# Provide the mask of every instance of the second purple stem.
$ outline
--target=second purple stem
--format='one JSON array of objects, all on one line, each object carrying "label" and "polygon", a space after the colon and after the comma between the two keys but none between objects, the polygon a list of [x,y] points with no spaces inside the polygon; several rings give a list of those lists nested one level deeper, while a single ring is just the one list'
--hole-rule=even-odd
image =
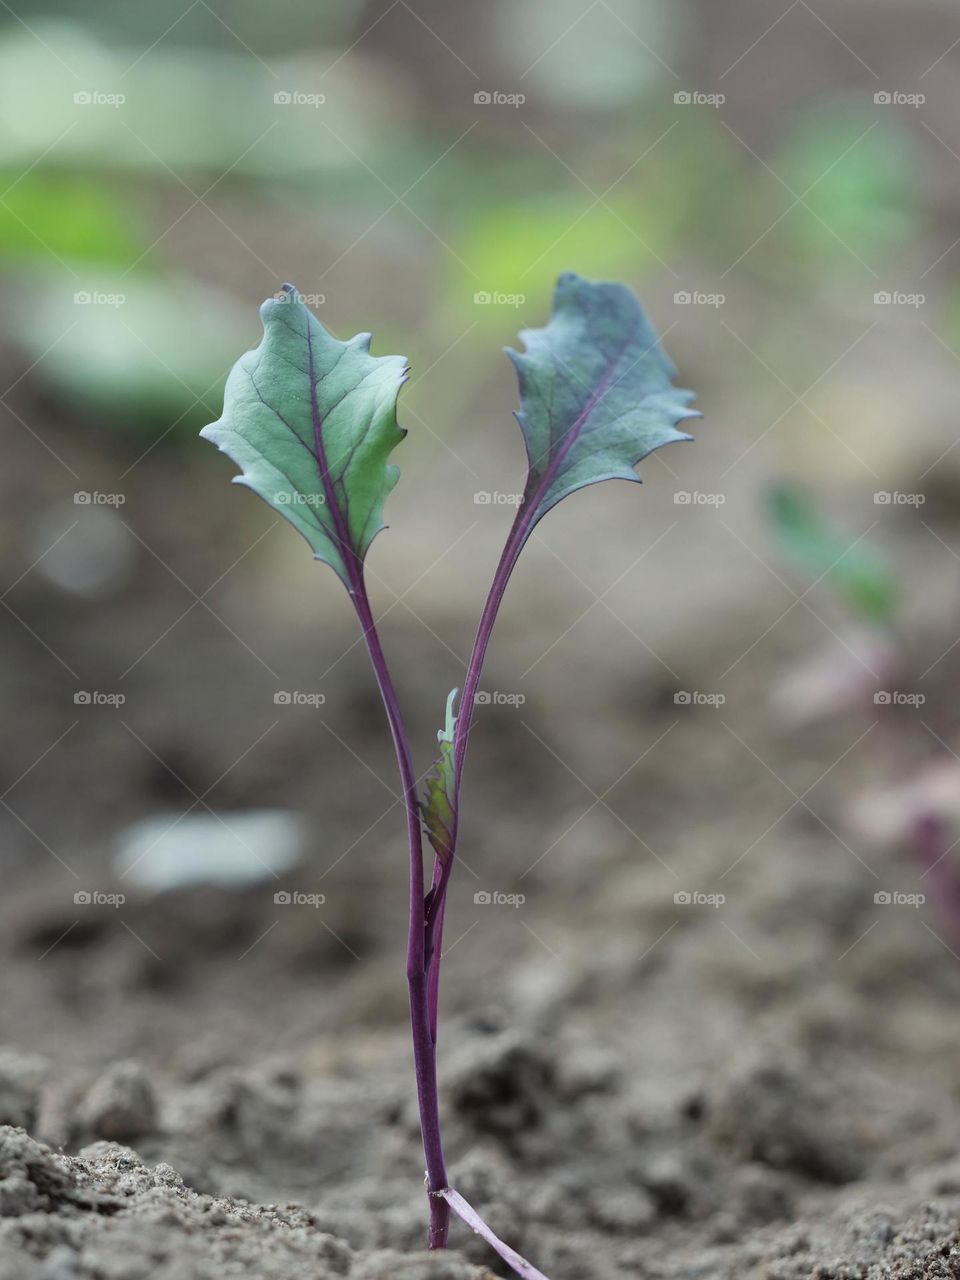
[{"label": "second purple stem", "polygon": [[444,861],[438,856],[434,863],[430,904],[426,919],[428,962],[428,995],[431,1033],[436,1044],[439,992],[439,971],[442,954],[442,933],[447,890],[455,858],[459,825],[460,792],[467,745],[472,724],[472,714],[486,653],[500,606],[512,572],[529,532],[524,508],[520,506],[505,544],[481,617],[468,664],[454,732],[454,764],[455,794],[453,798],[453,827],[448,858]]}]

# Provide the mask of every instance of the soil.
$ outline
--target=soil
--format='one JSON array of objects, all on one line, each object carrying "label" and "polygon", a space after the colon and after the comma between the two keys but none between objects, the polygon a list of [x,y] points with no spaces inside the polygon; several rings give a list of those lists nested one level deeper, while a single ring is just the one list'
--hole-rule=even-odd
[{"label": "soil", "polygon": [[[616,651],[602,670],[582,668],[576,701],[604,709],[577,719],[576,763],[602,792],[599,764],[614,778],[654,743],[615,792],[616,819],[546,753],[520,788],[508,767],[533,741],[562,742],[563,706],[531,705],[490,714],[467,794],[487,822],[472,825],[464,855],[481,880],[461,874],[449,922],[440,1064],[451,1180],[498,1232],[555,1280],[615,1277],[911,1278],[960,1276],[959,960],[927,911],[875,905],[877,887],[909,890],[916,875],[902,851],[853,850],[841,834],[844,798],[876,773],[877,761],[850,747],[867,725],[844,723],[805,741],[773,730],[762,694],[785,655],[775,647],[765,665],[740,666],[725,684],[736,718],[724,707],[678,707],[652,670],[623,699]],[[326,866],[375,815],[349,796],[357,761],[335,756],[322,798],[287,764],[317,751],[316,722],[295,715],[253,773],[230,781],[239,794],[255,777],[255,800],[299,805],[314,818],[317,843],[298,885],[328,890],[323,908],[275,906],[272,886],[190,890],[76,909],[71,876],[20,858],[3,901],[4,1049],[0,1065],[0,1277],[4,1280],[105,1280],[310,1277],[367,1280],[475,1280],[504,1271],[486,1246],[455,1225],[449,1256],[425,1255],[423,1188],[402,982],[403,854],[399,828],[362,843],[330,874]],[[20,798],[19,811],[51,833],[50,789],[93,789],[106,759],[115,770],[99,811],[87,790],[83,808],[92,826],[156,803],[170,778],[105,713],[84,730],[97,752],[72,754]],[[215,777],[244,748],[204,671],[178,671],[178,704],[208,710],[207,731],[191,748]],[[714,632],[709,653],[682,655],[684,681],[705,688],[757,632],[756,612]],[[353,705],[353,747],[370,737],[371,767],[388,777],[376,710],[360,663],[342,676],[338,694]],[[55,843],[86,883],[112,887],[107,854],[65,815]],[[162,757],[189,739],[155,713],[145,732]],[[525,898],[520,905],[474,903],[477,885]],[[721,904],[675,901],[676,894],[723,895]],[[842,761],[798,803],[831,760]],[[177,773],[195,758],[184,744]]]}]

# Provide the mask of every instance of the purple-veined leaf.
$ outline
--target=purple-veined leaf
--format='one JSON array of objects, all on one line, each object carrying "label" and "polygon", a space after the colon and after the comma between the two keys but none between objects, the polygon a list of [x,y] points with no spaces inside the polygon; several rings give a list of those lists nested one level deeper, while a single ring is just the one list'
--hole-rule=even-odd
[{"label": "purple-veined leaf", "polygon": [[592,283],[570,272],[561,276],[556,287],[551,318],[546,328],[522,331],[523,353],[507,349],[519,376],[521,408],[516,415],[526,443],[529,469],[524,495],[524,510],[518,520],[527,534],[544,514],[568,495],[585,486],[609,479],[640,481],[634,470],[636,464],[662,445],[692,438],[677,429],[678,422],[701,415],[688,407],[694,393],[673,387],[676,371],[632,290],[619,283]]},{"label": "purple-veined leaf", "polygon": [[388,464],[389,455],[405,434],[396,422],[396,400],[408,370],[404,356],[372,357],[368,333],[341,343],[315,318],[292,285],[285,285],[278,295],[264,302],[260,310],[264,333],[260,345],[237,360],[226,382],[223,416],[200,432],[242,468],[235,481],[254,490],[305,537],[317,558],[332,566],[350,590],[355,590],[366,551],[383,524],[383,503],[399,477],[398,467]]}]

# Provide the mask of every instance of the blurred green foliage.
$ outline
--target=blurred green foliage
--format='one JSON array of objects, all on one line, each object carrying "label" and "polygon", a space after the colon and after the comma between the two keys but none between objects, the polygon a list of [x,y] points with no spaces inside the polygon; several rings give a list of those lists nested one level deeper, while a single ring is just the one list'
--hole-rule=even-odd
[{"label": "blurred green foliage", "polygon": [[[325,320],[336,332],[370,325],[370,296],[380,297],[377,327],[407,351],[454,323],[473,322],[512,333],[504,308],[475,306],[477,292],[523,296],[517,318],[544,308],[558,273],[569,268],[594,278],[694,280],[714,289],[737,262],[739,281],[756,280],[771,303],[798,288],[820,305],[844,270],[879,272],[900,259],[924,229],[923,179],[901,114],[869,112],[848,99],[788,108],[771,124],[769,145],[727,129],[723,110],[674,104],[686,53],[698,50],[688,7],[665,0],[622,0],[588,10],[576,0],[514,0],[498,5],[480,67],[498,66],[499,84],[467,68],[409,13],[332,2],[318,10],[237,0],[228,13],[202,4],[179,13],[102,1],[42,0],[26,26],[11,19],[0,31],[0,246],[10,287],[20,289],[28,268],[37,305],[28,323],[0,334],[38,363],[35,375],[109,425],[193,418],[192,399],[210,388],[244,338],[236,330],[251,293],[269,293],[296,264],[300,288],[330,291]],[[478,87],[525,93],[525,109],[473,107]],[[73,294],[85,290],[126,294],[124,306],[75,308]],[[76,105],[75,92],[97,90],[124,96],[121,106]],[[452,77],[422,84],[424,43]],[[291,90],[324,98],[322,107],[276,103],[275,94]],[[415,306],[408,302],[411,278],[422,283]],[[771,156],[768,169],[751,147]]]},{"label": "blurred green foliage", "polygon": [[[513,0],[501,9],[502,19],[496,29],[504,65],[534,100],[551,103],[566,113],[593,108],[621,113],[638,99],[659,107],[669,101],[676,87],[673,65],[679,58],[682,42],[689,33],[689,19],[682,6],[670,0],[618,0],[615,6],[597,8],[593,21],[584,22],[588,7],[580,0]],[[544,56],[532,57],[530,50],[542,51]]]},{"label": "blurred green foliage", "polygon": [[783,484],[774,488],[768,495],[768,507],[774,537],[783,555],[816,581],[826,579],[837,591],[846,604],[867,622],[891,626],[895,616],[895,583],[891,567],[872,547],[833,525],[810,493],[798,486]]},{"label": "blurred green foliage", "polygon": [[216,414],[225,376],[238,347],[250,344],[253,329],[228,295],[180,274],[121,276],[84,272],[81,287],[52,276],[30,280],[32,306],[19,311],[17,342],[42,363],[44,378],[50,390],[76,414],[106,425],[116,424],[134,448],[155,437],[159,426],[172,429],[172,439],[182,439]]},{"label": "blurred green foliage", "polygon": [[102,181],[73,175],[35,172],[22,176],[12,175],[0,176],[0,186],[4,191],[0,205],[0,247],[5,257],[13,259],[65,259],[80,263],[101,263],[126,266],[146,247],[145,232],[131,208]]},{"label": "blurred green foliage", "polygon": [[631,207],[623,197],[612,199],[607,206],[595,205],[588,192],[540,197],[524,202],[495,203],[479,214],[460,242],[461,257],[472,267],[483,289],[522,294],[534,301],[547,297],[558,275],[572,262],[591,279],[615,276],[629,263],[634,277],[676,247],[676,240],[666,207],[654,203],[642,208]]},{"label": "blurred green foliage", "polygon": [[[784,137],[771,167],[804,203],[784,219],[779,255],[788,269],[815,270],[822,278],[842,266],[861,272],[857,259],[877,271],[889,268],[920,229],[923,216],[916,197],[920,187],[914,145],[893,114],[887,120],[840,103],[799,113]],[[795,198],[784,190],[781,195],[788,205]]]}]

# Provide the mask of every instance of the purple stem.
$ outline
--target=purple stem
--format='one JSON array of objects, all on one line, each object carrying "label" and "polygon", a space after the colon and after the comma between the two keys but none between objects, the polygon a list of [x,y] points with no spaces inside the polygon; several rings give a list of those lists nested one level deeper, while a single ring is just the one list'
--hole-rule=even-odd
[{"label": "purple stem", "polygon": [[[418,1102],[423,1146],[427,1167],[427,1188],[430,1211],[428,1249],[446,1249],[451,1208],[509,1264],[523,1280],[549,1280],[545,1275],[499,1238],[460,1194],[448,1186],[441,1137],[436,1066],[436,1051],[440,961],[446,893],[453,865],[458,829],[460,784],[474,701],[488,644],[509,579],[533,525],[536,503],[527,510],[519,509],[502,554],[483,610],[468,667],[454,739],[456,795],[449,857],[435,860],[429,905],[425,908],[421,818],[411,753],[394,688],[372,614],[360,564],[342,527],[341,546],[345,547],[353,599],[389,722],[403,786],[410,855],[410,894],[407,971]],[[320,432],[317,428],[318,456],[325,473]],[[342,523],[337,503],[330,504]],[[549,484],[549,474],[542,483]]]},{"label": "purple stem", "polygon": [[528,473],[523,502],[518,508],[500,559],[481,617],[467,669],[454,736],[454,759],[455,795],[453,799],[453,824],[448,858],[435,860],[430,908],[427,915],[427,945],[430,967],[431,1026],[436,1028],[443,917],[447,889],[456,851],[459,822],[461,782],[473,715],[473,707],[490,638],[507,585],[518,558],[539,516],[541,505],[567,456],[578,440],[591,414],[609,389],[619,360],[635,335],[633,330],[608,360],[602,375],[536,483],[532,485],[533,461]]},{"label": "purple stem", "polygon": [[[460,829],[461,782],[474,714],[474,702],[495,622],[513,570],[537,520],[540,505],[594,408],[606,394],[621,356],[632,337],[631,333],[608,361],[604,373],[531,492],[529,473],[522,503],[507,536],[482,613],[467,668],[453,740],[453,824],[446,857],[435,856],[428,908],[425,914],[426,1022],[435,1056],[443,935],[443,918]],[[450,1207],[525,1280],[548,1280],[546,1276],[496,1235],[476,1212],[453,1187],[431,1188],[431,1198]]]},{"label": "purple stem", "polygon": [[409,918],[407,952],[407,975],[417,1094],[427,1178],[429,1213],[428,1249],[446,1248],[450,1213],[446,1202],[435,1194],[446,1187],[447,1181],[440,1126],[434,1037],[431,1030],[424,893],[424,875],[421,822],[412,756],[396,693],[376,628],[364,580],[362,562],[353,544],[348,523],[330,474],[323,435],[323,420],[316,394],[316,371],[310,329],[306,333],[311,400],[311,415],[316,458],[335,538],[347,573],[347,584],[361,627],[389,723],[401,779],[407,825],[409,856]]},{"label": "purple stem", "polygon": [[454,761],[455,793],[449,857],[442,861],[438,856],[434,861],[431,902],[426,921],[428,964],[428,986],[429,1018],[434,1045],[437,1035],[439,988],[439,975],[442,952],[443,923],[447,890],[454,863],[459,824],[460,786],[468,738],[472,723],[473,706],[489,641],[510,576],[529,533],[522,505],[518,511],[500,559],[481,617],[468,665],[454,733]]},{"label": "purple stem", "polygon": [[[428,978],[427,995],[431,1037],[435,1048],[437,1043],[440,963],[442,958],[442,945],[445,905],[445,886],[428,934],[429,951],[426,958]],[[436,858],[434,870],[435,889],[442,879],[438,874],[438,869],[443,865]]]},{"label": "purple stem", "polygon": [[[435,857],[429,903],[425,916],[428,1022],[432,1045],[436,1048],[442,935],[446,897],[455,858],[458,836],[462,777],[473,716],[473,708],[489,642],[508,583],[521,552],[539,516],[540,506],[590,415],[609,388],[619,359],[633,336],[632,332],[608,361],[603,374],[534,487],[528,474],[523,503],[518,509],[506,541],[482,613],[467,668],[454,734],[454,787],[452,828],[446,858]],[[453,1188],[444,1188],[433,1192],[433,1198],[442,1199],[525,1280],[548,1280],[544,1275],[498,1238],[476,1212]]]},{"label": "purple stem", "polygon": [[391,677],[378,635],[361,573],[351,593],[389,722],[403,787],[410,859],[409,924],[407,950],[407,974],[417,1093],[423,1146],[427,1169],[427,1185],[430,1217],[428,1249],[444,1249],[447,1244],[450,1208],[437,1194],[447,1186],[447,1180],[441,1135],[436,1067],[435,1037],[431,1027],[428,976],[425,951],[424,880],[421,823],[415,776],[409,744]]},{"label": "purple stem", "polygon": [[526,509],[522,505],[518,510],[499,561],[490,591],[486,600],[466,673],[459,715],[456,722],[454,751],[457,798],[455,817],[454,846],[458,824],[460,786],[469,736],[472,726],[474,701],[478,688],[487,649],[502,600],[512,572],[530,531]]}]

